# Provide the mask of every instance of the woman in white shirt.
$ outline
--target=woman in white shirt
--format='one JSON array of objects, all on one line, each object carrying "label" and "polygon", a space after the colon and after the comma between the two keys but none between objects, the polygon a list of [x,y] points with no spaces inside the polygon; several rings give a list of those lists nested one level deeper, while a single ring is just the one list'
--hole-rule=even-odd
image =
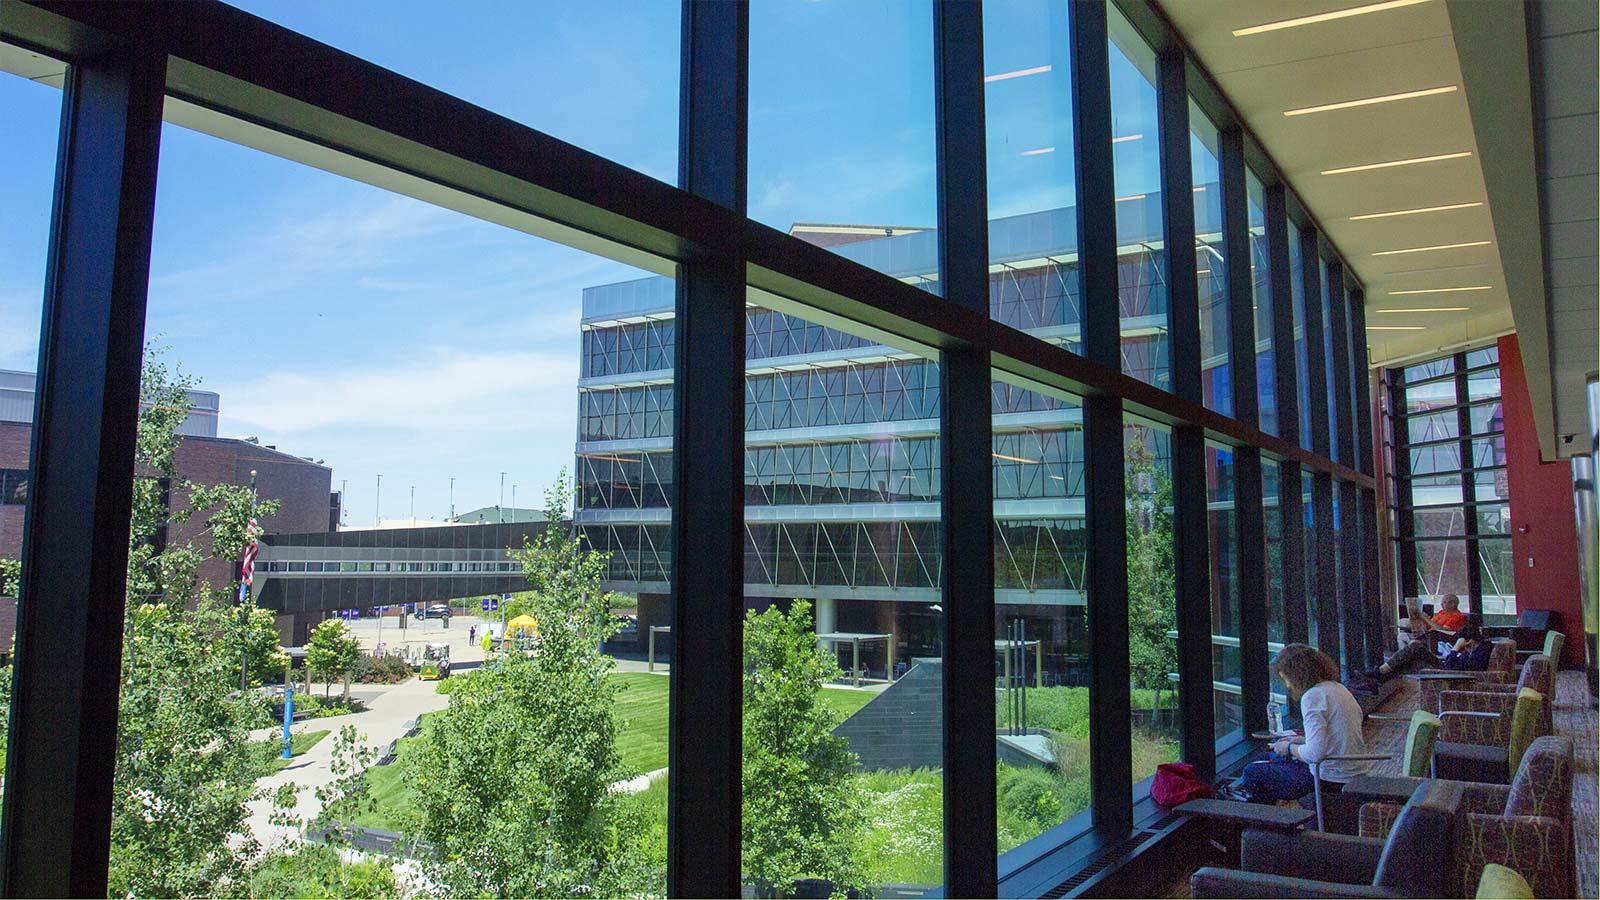
[{"label": "woman in white shirt", "polygon": [[[1287,644],[1274,661],[1274,672],[1287,688],[1291,699],[1299,699],[1305,733],[1303,743],[1286,738],[1273,744],[1273,756],[1245,767],[1240,786],[1254,802],[1270,802],[1296,799],[1312,792],[1314,786],[1309,764],[1331,757],[1369,753],[1362,735],[1363,711],[1348,689],[1338,681],[1338,666],[1323,652],[1303,644]],[[1344,783],[1369,771],[1372,761],[1333,761],[1321,765],[1322,789],[1325,794],[1341,792]]]}]

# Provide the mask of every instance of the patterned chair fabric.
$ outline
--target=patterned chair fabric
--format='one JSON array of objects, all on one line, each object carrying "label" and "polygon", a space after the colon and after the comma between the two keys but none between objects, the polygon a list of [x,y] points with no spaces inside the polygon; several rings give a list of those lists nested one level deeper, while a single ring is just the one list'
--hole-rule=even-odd
[{"label": "patterned chair fabric", "polygon": [[1386,839],[1393,824],[1403,807],[1397,803],[1381,801],[1372,801],[1363,804],[1359,809],[1358,836],[1366,838]]},{"label": "patterned chair fabric", "polygon": [[1464,785],[1456,832],[1456,855],[1460,865],[1457,896],[1472,896],[1481,871],[1489,864],[1504,865],[1530,877],[1535,897],[1572,897],[1575,883],[1571,820],[1573,745],[1569,737],[1545,736],[1532,742],[1509,786],[1473,784]]},{"label": "patterned chair fabric", "polygon": [[1552,704],[1554,695],[1554,682],[1556,667],[1551,656],[1541,653],[1529,657],[1524,664],[1517,683],[1512,685],[1486,681],[1475,682],[1469,686],[1459,686],[1454,689],[1515,694],[1525,687],[1539,692],[1543,698],[1538,726],[1538,735],[1553,734]]},{"label": "patterned chair fabric", "polygon": [[[1445,691],[1461,689],[1474,683],[1489,682],[1509,685],[1515,681],[1516,645],[1515,641],[1507,638],[1493,639],[1490,659],[1484,672],[1476,682],[1422,680],[1420,708],[1437,713],[1440,709],[1441,694]],[[1444,673],[1458,674],[1445,669],[1424,669],[1421,674]]]},{"label": "patterned chair fabric", "polygon": [[1440,711],[1487,712],[1498,714],[1493,718],[1442,715],[1443,727],[1439,740],[1454,743],[1466,743],[1490,746],[1508,746],[1511,732],[1511,720],[1517,698],[1509,693],[1445,690],[1440,696]]}]

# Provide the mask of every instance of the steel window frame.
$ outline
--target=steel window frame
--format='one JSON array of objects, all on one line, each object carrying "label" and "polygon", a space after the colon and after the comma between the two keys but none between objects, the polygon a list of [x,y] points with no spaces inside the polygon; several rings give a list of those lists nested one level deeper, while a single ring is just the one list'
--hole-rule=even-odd
[{"label": "steel window frame", "polygon": [[[221,3],[76,4],[51,0],[10,0],[0,6],[0,38],[98,73],[137,43],[125,73],[122,125],[100,110],[63,142],[62,160],[74,159],[72,147],[127,150],[126,178],[96,183],[57,179],[57,217],[97,199],[119,215],[115,245],[55,233],[51,253],[89,254],[84,271],[110,272],[117,289],[89,295],[60,282],[47,291],[47,317],[75,308],[92,321],[141,324],[163,93],[167,119],[261,149],[680,279],[676,371],[675,583],[699,571],[694,599],[684,582],[673,616],[703,627],[742,594],[742,442],[709,439],[710,422],[742,433],[743,317],[731,314],[747,287],[766,291],[809,318],[943,354],[948,404],[976,415],[974,385],[995,371],[1084,398],[1091,540],[1086,585],[1091,590],[1093,822],[1098,833],[1124,834],[1131,825],[1121,431],[1127,413],[1206,439],[1282,466],[1285,596],[1293,596],[1300,548],[1299,472],[1372,490],[1371,475],[1329,457],[1326,435],[1311,448],[1258,430],[1248,401],[1227,417],[1121,373],[1111,168],[1105,4],[1075,4],[1071,30],[1082,265],[1086,308],[1084,357],[989,319],[987,306],[961,294],[975,287],[973,243],[945,246],[940,270],[949,296],[940,298],[748,219],[743,200],[747,138],[748,6],[684,3],[680,187],[673,187],[450,95]],[[113,750],[96,730],[115,718],[118,647],[97,645],[81,661],[83,684],[110,684],[98,697],[66,692],[49,699],[28,674],[28,646],[85,646],[82,632],[44,635],[39,618],[22,615],[4,834],[0,834],[0,889],[11,895],[102,892]],[[116,391],[136,390],[142,326],[117,332],[115,346],[50,348],[62,335],[47,328],[41,356],[36,441],[48,440],[70,409],[102,429],[93,457],[38,467],[24,559],[74,560],[64,547],[76,538],[96,556],[87,571],[118,573],[117,546],[126,554],[126,504],[134,415]],[[729,707],[694,724],[674,701],[669,738],[683,788],[669,802],[669,892],[729,894],[738,877],[738,627],[708,629],[707,654],[681,666],[677,698],[693,684]],[[1294,357],[1282,222],[1292,208],[1311,221],[1283,185],[1283,178],[1153,2],[1115,0],[1200,107],[1234,140],[1229,172],[1249,163],[1266,185],[1274,285],[1279,409],[1295,418]],[[936,3],[941,225],[953,235],[982,207],[982,168],[951,153],[982,146],[981,6],[950,10]],[[946,859],[973,875],[949,878],[952,895],[993,893],[992,871],[964,868],[993,843],[993,818],[952,817],[947,808]],[[41,803],[61,780],[38,767],[47,747],[28,722],[59,724],[78,738],[77,790]],[[988,442],[958,439],[948,412],[944,417],[945,472],[989,473]],[[945,573],[945,591],[985,591],[992,634],[992,553],[967,570]],[[976,632],[947,646],[951,686],[978,673]],[[953,747],[947,718],[947,767],[975,788],[986,753]],[[1235,372],[1254,372],[1254,357],[1241,367],[1239,290],[1229,282]],[[1161,125],[1164,146],[1187,140],[1187,120],[1168,114]],[[685,754],[691,730],[715,735],[723,752]],[[685,486],[731,473],[718,497],[686,496]],[[51,504],[50,491],[90,491],[105,503]],[[944,497],[946,532],[954,524],[970,479]],[[1261,514],[1258,470],[1240,525]],[[989,540],[966,535],[944,548],[959,555]],[[1322,342],[1308,329],[1316,387]],[[39,848],[73,846],[70,866]],[[1264,598],[1264,570],[1242,580]],[[23,589],[33,596],[50,585],[39,573]],[[88,597],[82,584],[63,585],[59,596]],[[703,792],[699,811],[685,801],[691,783]],[[1326,385],[1311,394],[1326,423]],[[1266,647],[1251,623],[1241,639]],[[680,539],[691,523],[702,542]],[[684,420],[692,405],[705,428]],[[970,597],[961,622],[978,616]]]}]

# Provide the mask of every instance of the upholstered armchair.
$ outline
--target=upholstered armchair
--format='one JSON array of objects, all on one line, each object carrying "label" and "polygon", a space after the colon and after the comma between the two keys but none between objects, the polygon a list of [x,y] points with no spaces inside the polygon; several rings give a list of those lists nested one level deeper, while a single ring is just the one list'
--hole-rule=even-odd
[{"label": "upholstered armchair", "polygon": [[1442,669],[1425,669],[1418,673],[1421,678],[1421,695],[1420,708],[1438,713],[1440,696],[1443,691],[1459,689],[1466,685],[1484,682],[1510,684],[1515,682],[1516,642],[1508,638],[1493,639],[1490,659],[1486,668],[1482,673],[1476,673]]},{"label": "upholstered armchair", "polygon": [[1459,691],[1500,693],[1514,695],[1526,688],[1539,692],[1543,698],[1537,730],[1539,736],[1553,733],[1552,707],[1554,694],[1556,665],[1552,656],[1541,653],[1530,657],[1523,663],[1519,677],[1515,684],[1507,684],[1492,680],[1482,680],[1466,685],[1458,685],[1450,689]]},{"label": "upholstered armchair", "polygon": [[1539,735],[1539,725],[1546,700],[1539,692],[1524,688],[1516,693],[1468,691],[1446,691],[1442,696],[1440,717],[1444,724],[1442,733],[1434,748],[1434,775],[1439,778],[1500,784],[1509,783],[1526,750]]},{"label": "upholstered armchair", "polygon": [[[1571,808],[1573,745],[1569,737],[1545,736],[1535,740],[1524,755],[1511,785],[1457,783],[1462,795],[1452,840],[1454,862],[1444,897],[1472,897],[1484,868],[1490,864],[1504,865],[1530,878],[1535,897],[1571,897],[1576,885],[1572,841]],[[1404,810],[1395,803],[1371,802],[1360,808],[1360,837],[1370,840],[1388,838]]]},{"label": "upholstered armchair", "polygon": [[1292,833],[1248,829],[1241,838],[1241,870],[1203,867],[1191,875],[1191,896],[1198,898],[1234,897],[1247,898],[1288,897],[1337,898],[1362,897],[1442,897],[1452,884],[1451,838],[1461,801],[1462,787],[1456,783],[1432,781],[1421,783],[1403,808],[1396,806],[1397,813],[1382,838],[1353,836],[1311,831]]}]

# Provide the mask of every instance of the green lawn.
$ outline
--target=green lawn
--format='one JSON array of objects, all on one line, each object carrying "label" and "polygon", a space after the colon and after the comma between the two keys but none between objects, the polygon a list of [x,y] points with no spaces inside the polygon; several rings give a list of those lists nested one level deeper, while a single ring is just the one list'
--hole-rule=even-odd
[{"label": "green lawn", "polygon": [[[609,676],[618,687],[614,712],[618,723],[617,747],[624,768],[634,773],[642,774],[667,766],[668,698],[669,676],[645,673],[617,673]],[[410,804],[411,790],[403,762],[406,746],[413,738],[401,739],[395,763],[369,769],[366,777],[369,789],[375,802],[375,809],[361,816],[355,824],[392,831],[399,830],[399,812]],[[823,691],[824,700],[833,706],[842,719],[863,706],[876,694],[854,689],[828,688]]]},{"label": "green lawn", "polygon": [[281,754],[281,740],[277,738],[253,742],[264,761],[258,776],[262,777],[282,769],[309,750],[330,734],[328,730],[294,732],[291,738],[291,759],[282,759]]},{"label": "green lawn", "polygon": [[[645,773],[667,766],[667,722],[669,677],[645,673],[619,673],[611,676],[612,680],[620,685],[614,710],[619,724],[617,747],[624,766],[634,772]],[[867,691],[839,688],[824,688],[823,697],[843,718],[857,711],[876,695]]]}]

